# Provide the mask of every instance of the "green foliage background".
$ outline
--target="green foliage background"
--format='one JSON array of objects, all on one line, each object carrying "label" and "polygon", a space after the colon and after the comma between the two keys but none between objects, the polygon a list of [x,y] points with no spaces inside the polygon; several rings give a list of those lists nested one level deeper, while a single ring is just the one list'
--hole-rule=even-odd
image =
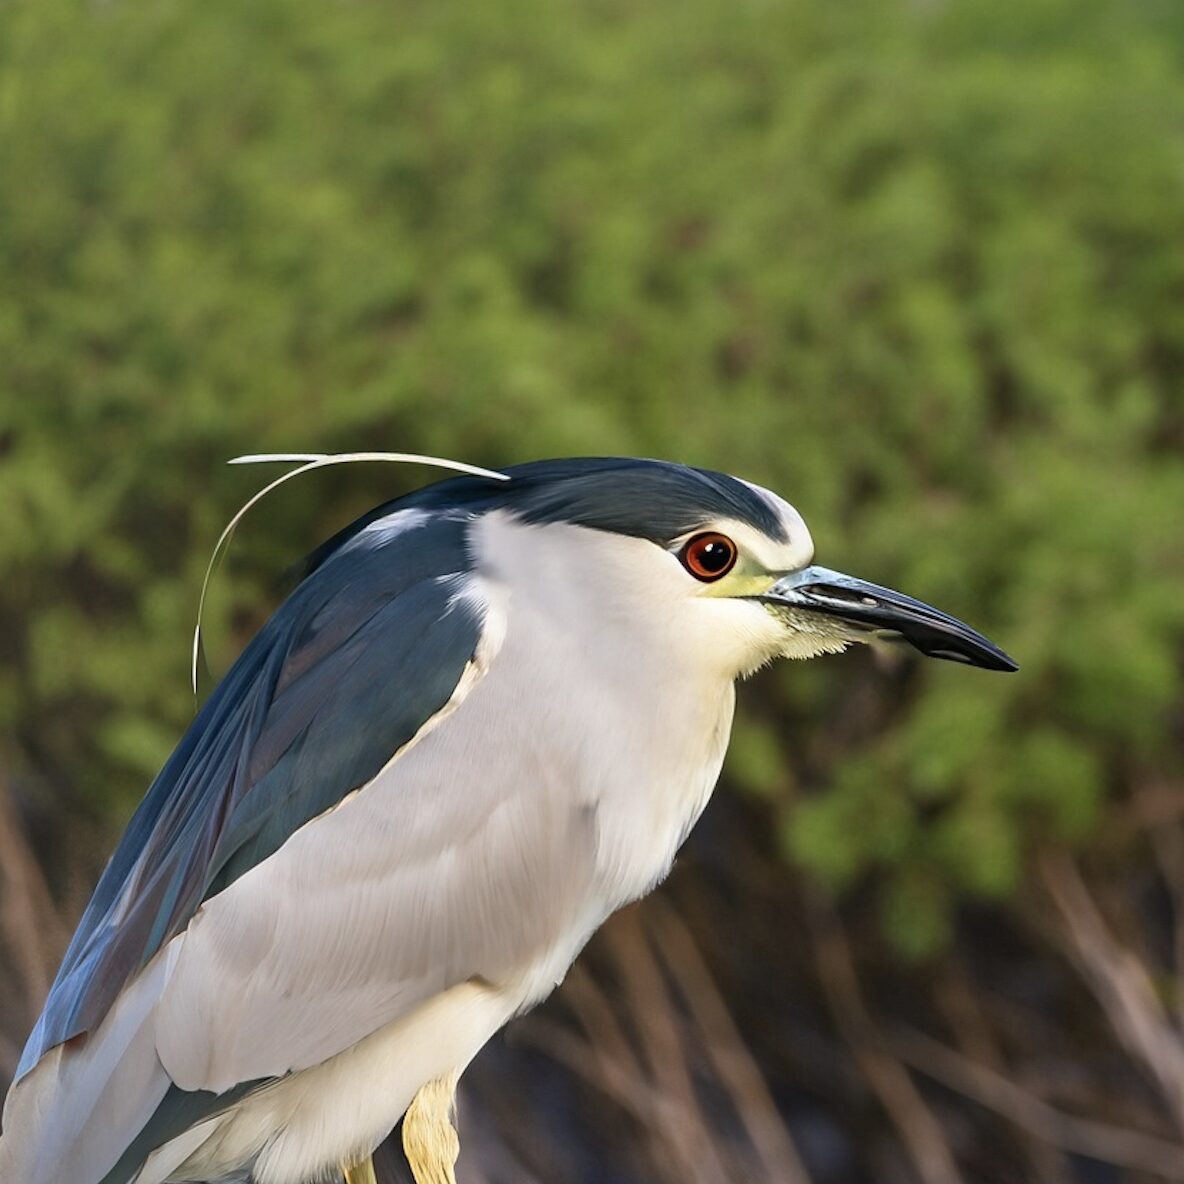
[{"label": "green foliage background", "polygon": [[[770,798],[787,854],[835,889],[871,882],[887,928],[902,948],[921,954],[943,942],[954,900],[1011,895],[1035,846],[1071,842],[1122,858],[1107,819],[1135,782],[1180,775],[1184,462],[1184,10],[1172,0],[852,0],[504,1],[494,4],[300,0],[4,0],[0,19],[0,758],[42,810],[69,809],[118,826],[190,718],[186,652],[202,569],[220,526],[263,476],[221,465],[243,451],[382,448],[438,452],[493,466],[548,454],[645,453],[730,470],[778,489],[806,514],[824,563],[902,587],[976,622],[1022,661],[1010,679],[938,664],[846,658],[775,670],[746,695],[729,778]],[[294,483],[244,530],[212,604],[215,665],[222,667],[274,601],[274,575],[352,514],[418,478],[382,468]]]}]

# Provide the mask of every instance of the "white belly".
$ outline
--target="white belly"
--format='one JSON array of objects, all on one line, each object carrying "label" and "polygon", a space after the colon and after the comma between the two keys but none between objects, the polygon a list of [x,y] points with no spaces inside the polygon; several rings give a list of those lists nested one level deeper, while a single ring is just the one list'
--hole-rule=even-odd
[{"label": "white belly", "polygon": [[463,1068],[513,1013],[518,1001],[485,984],[467,983],[454,987],[324,1063],[288,1077],[241,1102],[226,1114],[195,1128],[152,1154],[137,1184],[166,1180],[219,1179],[253,1163],[253,1179],[260,1184],[300,1184],[370,1153],[396,1124],[423,1083]]},{"label": "white belly", "polygon": [[464,1070],[484,1045],[509,1020],[546,996],[562,978],[587,938],[603,918],[598,915],[509,983],[501,986],[475,982],[459,984],[318,1066],[293,1074],[237,1104],[225,1114],[196,1126],[151,1155],[135,1184],[158,1184],[162,1181],[218,1180],[251,1166],[255,1184],[300,1184],[370,1154],[396,1125],[421,1087],[428,1082]]}]

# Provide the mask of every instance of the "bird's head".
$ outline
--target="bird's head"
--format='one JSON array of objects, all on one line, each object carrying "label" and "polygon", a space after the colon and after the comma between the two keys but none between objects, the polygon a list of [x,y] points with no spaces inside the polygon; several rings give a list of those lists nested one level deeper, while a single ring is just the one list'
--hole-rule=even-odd
[{"label": "bird's head", "polygon": [[805,658],[876,639],[908,643],[923,654],[996,670],[1016,670],[1016,664],[999,648],[961,621],[902,593],[813,564],[814,542],[800,514],[779,496],[736,477],[664,462],[616,458],[543,461],[507,469],[508,481],[498,484],[463,477],[428,488],[399,504],[476,511],[475,559],[541,606],[587,600],[601,619],[642,612],[650,628],[734,677],[779,656]]}]

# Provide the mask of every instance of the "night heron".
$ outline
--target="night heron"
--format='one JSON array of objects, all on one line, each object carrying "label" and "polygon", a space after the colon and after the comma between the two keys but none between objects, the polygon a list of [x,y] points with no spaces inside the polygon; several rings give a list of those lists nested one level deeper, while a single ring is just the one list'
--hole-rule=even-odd
[{"label": "night heron", "polygon": [[777,657],[805,658],[878,637],[903,639],[925,654],[1004,671],[1016,666],[1001,650],[959,621],[902,594],[811,564],[814,544],[800,514],[778,496],[731,476],[645,459],[567,459],[520,465],[501,477],[456,476],[374,509],[313,553],[305,576],[219,683],[153,784],[98,884],[29,1041],[4,1110],[0,1179],[7,1184],[145,1184],[181,1180],[300,1184],[344,1173],[351,1183],[371,1179],[370,1154],[402,1117],[406,1153],[420,1184],[452,1182],[457,1143],[450,1115],[457,1078],[496,1030],[550,994],[599,924],[661,881],[712,792],[728,742],[736,680]]}]

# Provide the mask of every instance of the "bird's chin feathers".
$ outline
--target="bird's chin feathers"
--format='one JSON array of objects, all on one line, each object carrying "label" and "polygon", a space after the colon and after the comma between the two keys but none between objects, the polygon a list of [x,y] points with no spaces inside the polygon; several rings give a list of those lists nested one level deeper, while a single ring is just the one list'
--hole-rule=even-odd
[{"label": "bird's chin feathers", "polygon": [[869,641],[869,636],[836,618],[810,612],[803,612],[787,606],[765,604],[765,610],[780,625],[776,657],[803,660],[826,654],[842,653],[850,644]]},{"label": "bird's chin feathers", "polygon": [[784,658],[803,660],[826,654],[834,654],[841,653],[852,643],[851,639],[835,636],[829,636],[813,633],[796,632],[788,635],[784,646],[779,656]]}]

